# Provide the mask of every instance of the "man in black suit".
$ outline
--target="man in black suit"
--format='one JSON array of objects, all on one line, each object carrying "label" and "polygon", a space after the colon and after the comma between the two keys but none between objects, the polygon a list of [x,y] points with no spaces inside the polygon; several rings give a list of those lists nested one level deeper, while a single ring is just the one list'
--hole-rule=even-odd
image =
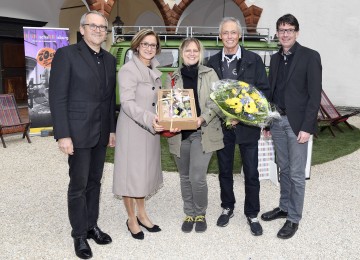
[{"label": "man in black suit", "polygon": [[74,239],[75,252],[78,257],[85,259],[91,258],[93,254],[86,238],[92,238],[97,244],[107,244],[112,241],[109,235],[101,231],[97,224],[99,212],[100,181],[102,177],[107,145],[115,147],[115,97],[116,75],[116,59],[109,53],[101,48],[101,44],[106,40],[108,21],[100,12],[92,11],[83,15],[80,21],[80,32],[84,37],[79,43],[58,49],[52,62],[50,81],[50,105],[55,137],[62,152],[69,155],[68,159],[70,180],[68,188],[68,212],[72,230],[71,234]]},{"label": "man in black suit", "polygon": [[299,34],[299,24],[296,18],[290,14],[286,14],[278,19],[276,24],[277,36],[282,46],[278,53],[274,54],[271,59],[269,79],[271,87],[271,93],[270,100],[276,105],[282,119],[274,120],[270,128],[275,147],[277,163],[280,169],[280,196],[279,207],[263,214],[261,217],[264,221],[269,221],[280,218],[285,218],[287,219],[284,225],[277,234],[278,238],[286,239],[290,238],[294,235],[298,228],[298,224],[302,217],[305,191],[305,170],[307,159],[308,142],[310,135],[315,133],[317,129],[317,116],[320,104],[322,84],[322,68],[320,56],[318,52],[302,46],[296,40]]},{"label": "man in black suit", "polygon": [[[219,178],[221,193],[221,206],[223,209],[222,213],[218,219],[217,225],[223,227],[227,226],[233,214],[235,199],[233,187],[233,168],[235,144],[239,144],[244,173],[245,185],[245,192],[244,213],[250,226],[251,233],[256,236],[262,235],[262,228],[257,216],[260,210],[260,204],[259,197],[260,187],[258,167],[258,141],[260,137],[260,128],[252,126],[245,125],[239,122],[234,122],[234,128],[229,129],[223,124],[224,143],[225,147],[217,152],[219,168]],[[224,46],[222,51],[211,57],[207,65],[215,70],[220,79],[232,79],[246,82],[255,86],[266,95],[268,94],[269,86],[264,64],[260,56],[239,46],[239,40],[241,36],[241,28],[239,20],[232,17],[225,17],[220,23],[219,30],[219,34]]]}]

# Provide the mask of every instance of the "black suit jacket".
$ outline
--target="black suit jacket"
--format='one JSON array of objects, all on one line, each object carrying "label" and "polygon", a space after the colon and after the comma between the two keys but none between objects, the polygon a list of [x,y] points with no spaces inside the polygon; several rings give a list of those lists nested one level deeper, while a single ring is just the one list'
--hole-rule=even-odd
[{"label": "black suit jacket", "polygon": [[102,88],[99,73],[95,63],[86,43],[82,40],[77,44],[72,45],[58,49],[52,62],[52,66],[50,76],[49,94],[51,114],[53,123],[55,139],[71,137],[75,148],[88,148],[93,147],[99,142],[104,145],[108,144],[110,132],[115,132],[115,98],[116,76],[116,58],[109,53],[103,50],[104,54],[103,59],[105,64],[106,78],[105,89]]},{"label": "black suit jacket", "polygon": [[[255,86],[259,90],[263,92],[266,97],[268,97],[270,93],[270,89],[266,73],[265,67],[261,58],[259,55],[253,52],[246,50],[241,46],[241,51],[242,55],[241,59],[237,63],[237,80],[246,82]],[[237,124],[235,129],[236,137],[236,143],[248,143],[257,142],[260,137],[260,128],[239,123]],[[224,79],[222,73],[221,67],[222,51],[221,51],[215,55],[208,61],[207,65],[215,70],[217,74],[220,79]]]},{"label": "black suit jacket", "polygon": [[[322,81],[322,70],[321,59],[319,53],[311,49],[302,46],[296,42],[297,47],[292,61],[286,81],[285,94],[285,107],[287,116],[291,127],[295,134],[298,135],[299,131],[304,131],[312,134],[317,132],[317,117],[321,99]],[[271,57],[269,79],[271,87],[270,101],[272,101],[275,88],[279,64],[281,57],[281,53],[276,53]]]}]

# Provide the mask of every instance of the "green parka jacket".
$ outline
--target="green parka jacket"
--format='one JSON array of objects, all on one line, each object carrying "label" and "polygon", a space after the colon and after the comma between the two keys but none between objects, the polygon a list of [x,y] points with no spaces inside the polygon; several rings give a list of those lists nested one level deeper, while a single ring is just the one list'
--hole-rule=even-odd
[{"label": "green parka jacket", "polygon": [[[203,152],[207,153],[212,152],[224,148],[223,140],[223,136],[221,124],[219,119],[215,112],[207,107],[206,104],[210,97],[212,83],[219,80],[217,75],[214,70],[203,65],[200,64],[198,74],[198,96],[201,113],[200,117],[204,118],[205,122],[201,126]],[[170,153],[180,157],[181,133],[168,139]],[[181,74],[181,68],[179,68],[172,74],[172,79],[175,80],[175,84],[174,88],[178,88],[183,89],[183,82]],[[171,88],[171,81],[167,81],[165,88]]]}]

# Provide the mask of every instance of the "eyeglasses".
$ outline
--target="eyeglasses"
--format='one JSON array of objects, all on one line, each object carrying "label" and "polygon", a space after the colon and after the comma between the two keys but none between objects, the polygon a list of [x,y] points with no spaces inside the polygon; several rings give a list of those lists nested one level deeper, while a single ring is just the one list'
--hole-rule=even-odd
[{"label": "eyeglasses", "polygon": [[279,33],[277,34],[283,34],[288,33],[286,34],[292,35],[295,31],[295,29],[280,29],[276,31]]},{"label": "eyeglasses", "polygon": [[98,29],[102,32],[108,31],[107,30],[107,26],[103,26],[103,25],[98,26],[94,24],[83,24],[83,26],[87,26],[85,25],[89,26],[90,30],[95,31]]},{"label": "eyeglasses", "polygon": [[145,42],[141,42],[140,45],[145,49],[149,47],[152,49],[157,49],[158,45],[156,44],[152,44]]}]

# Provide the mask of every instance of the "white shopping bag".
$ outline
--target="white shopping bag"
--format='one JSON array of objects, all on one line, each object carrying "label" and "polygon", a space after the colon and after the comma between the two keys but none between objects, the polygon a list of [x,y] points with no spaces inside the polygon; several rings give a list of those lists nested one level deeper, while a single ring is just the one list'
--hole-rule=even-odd
[{"label": "white shopping bag", "polygon": [[260,180],[265,179],[269,179],[271,175],[277,175],[277,168],[274,173],[273,170],[272,164],[275,163],[275,152],[273,142],[274,141],[270,138],[265,138],[263,134],[262,133],[258,142],[258,164],[259,178]]},{"label": "white shopping bag", "polygon": [[[269,179],[276,185],[278,185],[278,168],[275,162],[275,152],[272,137],[268,137],[270,138],[264,137],[262,133],[258,142],[258,162],[259,180]],[[243,167],[241,170],[241,174],[244,175],[243,171]]]},{"label": "white shopping bag", "polygon": [[[272,138],[270,137],[264,137],[262,133],[258,142],[258,162],[259,180],[268,179],[272,181],[275,185],[279,185],[279,170],[275,161],[276,154]],[[313,135],[311,135],[308,142],[308,147],[307,162],[305,170],[305,175],[306,179],[310,179],[312,153],[313,141]],[[242,167],[241,172],[243,176],[243,169]]]},{"label": "white shopping bag", "polygon": [[305,175],[306,179],[310,179],[311,164],[312,156],[313,140],[313,135],[311,135],[308,142],[308,149],[307,158],[307,162],[305,170]]}]

